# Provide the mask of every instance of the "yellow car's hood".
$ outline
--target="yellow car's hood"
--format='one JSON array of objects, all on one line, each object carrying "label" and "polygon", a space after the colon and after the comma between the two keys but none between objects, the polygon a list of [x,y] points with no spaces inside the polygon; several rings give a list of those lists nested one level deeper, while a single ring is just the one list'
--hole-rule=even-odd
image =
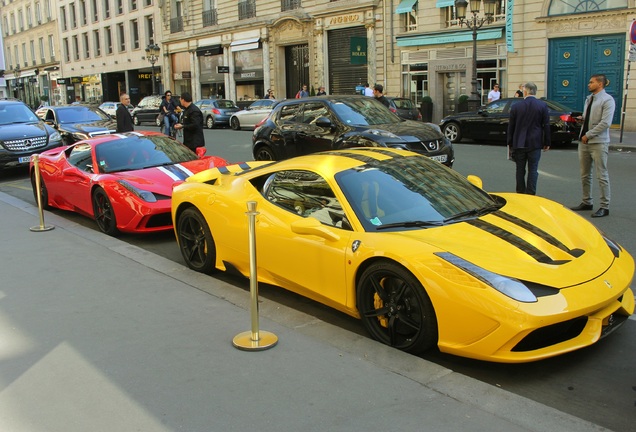
[{"label": "yellow car's hood", "polygon": [[[555,210],[554,204],[548,202],[547,206],[526,209],[534,214],[532,218],[525,217],[525,221],[506,211],[500,211],[477,219],[455,223],[441,227],[401,232],[397,234],[418,242],[424,242],[441,251],[449,252],[485,269],[506,276],[535,282],[558,288],[562,288],[579,284],[598,277],[608,269],[615,258],[612,251],[596,228],[584,219],[563,208],[557,209],[560,221],[553,221],[548,210]],[[403,252],[417,254],[416,246]],[[507,206],[503,210],[513,210]],[[413,245],[417,243],[406,242]]]}]

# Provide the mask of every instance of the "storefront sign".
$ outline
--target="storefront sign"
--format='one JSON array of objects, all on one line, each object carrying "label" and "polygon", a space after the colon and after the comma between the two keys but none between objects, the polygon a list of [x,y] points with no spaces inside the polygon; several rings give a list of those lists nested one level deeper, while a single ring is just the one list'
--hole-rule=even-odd
[{"label": "storefront sign", "polygon": [[326,24],[329,28],[329,26],[336,26],[345,24],[362,23],[363,21],[363,15],[360,11],[359,13],[352,13],[335,16],[326,19]]},{"label": "storefront sign", "polygon": [[138,73],[138,79],[141,80],[151,80],[152,78],[152,74],[150,73]]},{"label": "storefront sign", "polygon": [[73,84],[81,84],[82,82],[82,77],[71,77],[70,79],[70,83]]},{"label": "storefront sign", "polygon": [[217,66],[217,73],[229,73],[229,66]]},{"label": "storefront sign", "polygon": [[62,85],[67,84],[67,79],[65,78],[58,78],[56,81],[58,85]]},{"label": "storefront sign", "polygon": [[182,71],[182,78],[185,79],[191,79],[191,71]]},{"label": "storefront sign", "polygon": [[358,37],[350,37],[350,64],[355,65],[362,65],[367,63],[367,42],[366,38]]}]

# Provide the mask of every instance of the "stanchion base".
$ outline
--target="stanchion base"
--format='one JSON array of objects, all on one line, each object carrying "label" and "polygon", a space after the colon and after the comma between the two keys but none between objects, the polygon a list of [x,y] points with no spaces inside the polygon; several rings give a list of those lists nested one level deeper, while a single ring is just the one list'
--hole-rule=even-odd
[{"label": "stanchion base", "polygon": [[52,225],[46,226],[34,226],[30,228],[30,231],[35,232],[40,232],[49,231],[55,228],[55,226],[50,226]]},{"label": "stanchion base", "polygon": [[259,331],[259,340],[256,341],[252,339],[252,331],[246,331],[235,336],[232,342],[234,347],[240,350],[251,351],[260,351],[272,348],[277,344],[278,338],[275,334],[265,331]]}]

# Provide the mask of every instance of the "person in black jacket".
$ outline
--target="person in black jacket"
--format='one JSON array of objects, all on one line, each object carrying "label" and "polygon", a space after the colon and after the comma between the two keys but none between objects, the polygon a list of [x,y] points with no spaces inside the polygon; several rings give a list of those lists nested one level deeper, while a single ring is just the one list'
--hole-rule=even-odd
[{"label": "person in black jacket", "polygon": [[179,130],[183,130],[184,134],[183,140],[183,144],[192,150],[195,151],[197,147],[205,147],[205,143],[203,129],[203,115],[199,108],[192,103],[192,95],[188,92],[183,92],[180,98],[181,105],[185,108],[182,114],[182,122],[175,125],[175,129]]},{"label": "person in black jacket", "polygon": [[388,99],[383,95],[384,87],[380,84],[376,84],[373,88],[373,92],[374,96],[376,99],[387,107],[389,107],[390,103]]},{"label": "person in black jacket", "polygon": [[127,107],[130,105],[130,98],[128,94],[124,93],[120,95],[120,103],[116,110],[116,124],[117,122],[116,132],[118,133],[134,131],[134,127],[132,117]]}]

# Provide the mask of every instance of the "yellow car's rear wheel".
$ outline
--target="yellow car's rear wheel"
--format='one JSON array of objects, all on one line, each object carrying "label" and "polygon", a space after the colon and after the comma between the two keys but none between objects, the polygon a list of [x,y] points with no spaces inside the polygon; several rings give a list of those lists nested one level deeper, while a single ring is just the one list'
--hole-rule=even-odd
[{"label": "yellow car's rear wheel", "polygon": [[411,353],[419,353],[428,349],[436,344],[438,336],[435,312],[430,300],[420,282],[407,270],[395,263],[387,261],[373,264],[364,271],[358,283],[357,290],[357,306],[365,326],[373,338],[383,343]]},{"label": "yellow car's rear wheel", "polygon": [[188,208],[179,215],[177,223],[177,236],[181,252],[185,262],[193,270],[209,274],[215,271],[216,254],[214,241],[206,220],[200,212],[195,208]]}]

